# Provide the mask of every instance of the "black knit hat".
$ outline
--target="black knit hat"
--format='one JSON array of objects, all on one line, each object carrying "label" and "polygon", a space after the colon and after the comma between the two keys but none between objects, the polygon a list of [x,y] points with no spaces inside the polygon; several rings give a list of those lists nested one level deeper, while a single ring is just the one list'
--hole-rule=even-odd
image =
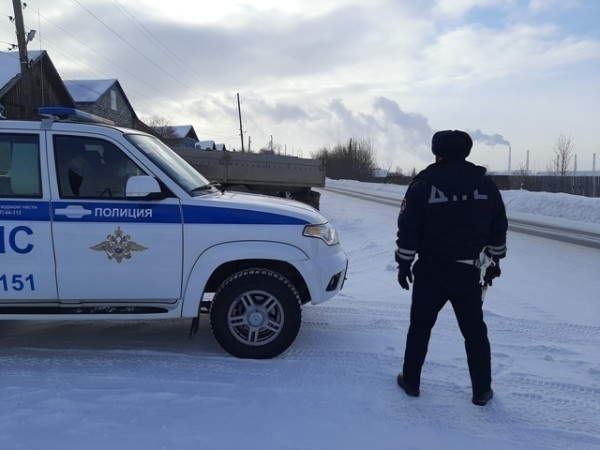
[{"label": "black knit hat", "polygon": [[439,131],[434,134],[432,140],[432,151],[434,155],[439,156],[445,159],[455,159],[464,160],[470,153],[473,143],[471,138],[468,133],[458,130],[445,130],[443,131]]}]

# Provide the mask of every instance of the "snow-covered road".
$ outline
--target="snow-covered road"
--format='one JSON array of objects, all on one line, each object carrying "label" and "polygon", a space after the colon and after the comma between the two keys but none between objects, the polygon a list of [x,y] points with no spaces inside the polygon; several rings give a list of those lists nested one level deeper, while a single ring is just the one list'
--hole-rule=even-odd
[{"label": "snow-covered road", "polygon": [[337,228],[350,261],[348,279],[340,296],[322,305],[305,307],[303,329],[291,349],[279,358],[266,361],[239,360],[225,354],[213,340],[207,320],[202,320],[199,333],[191,342],[187,337],[188,321],[71,323],[9,322],[0,324],[0,449],[42,449],[305,449],[600,449],[600,284],[600,250],[509,232],[509,256],[502,263],[503,275],[488,292],[485,307],[493,354],[494,400],[484,408],[473,406],[462,340],[450,307],[443,309],[433,333],[423,377],[421,398],[407,398],[394,383],[401,366],[411,295],[398,287],[393,257],[397,208],[323,191],[321,209]]}]

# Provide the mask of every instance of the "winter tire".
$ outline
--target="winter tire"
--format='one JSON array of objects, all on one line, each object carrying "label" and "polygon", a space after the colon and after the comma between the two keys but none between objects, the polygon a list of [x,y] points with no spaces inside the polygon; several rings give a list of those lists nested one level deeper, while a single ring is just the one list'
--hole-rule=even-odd
[{"label": "winter tire", "polygon": [[210,312],[210,321],[214,337],[222,348],[234,356],[241,358],[265,359],[275,357],[290,347],[298,334],[301,324],[301,302],[296,288],[282,275],[266,269],[250,269],[236,273],[224,281],[215,294]]}]

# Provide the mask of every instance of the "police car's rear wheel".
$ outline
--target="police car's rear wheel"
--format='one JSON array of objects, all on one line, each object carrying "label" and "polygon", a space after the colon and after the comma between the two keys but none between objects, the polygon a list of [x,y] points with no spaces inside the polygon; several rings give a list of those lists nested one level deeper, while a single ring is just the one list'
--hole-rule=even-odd
[{"label": "police car's rear wheel", "polygon": [[262,359],[274,357],[287,349],[294,341],[299,331],[301,323],[301,302],[297,290],[286,278],[275,272],[264,269],[249,269],[237,273],[225,280],[215,294],[210,313],[210,321],[214,336],[220,345],[228,352],[236,357]]}]

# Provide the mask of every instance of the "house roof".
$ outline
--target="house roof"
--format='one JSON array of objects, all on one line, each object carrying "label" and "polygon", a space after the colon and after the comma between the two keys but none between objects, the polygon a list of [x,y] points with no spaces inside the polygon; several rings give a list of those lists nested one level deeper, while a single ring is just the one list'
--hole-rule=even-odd
[{"label": "house roof", "polygon": [[192,125],[184,125],[182,126],[174,126],[172,127],[174,131],[177,138],[191,138],[195,140],[197,140],[198,139],[195,131]]},{"label": "house roof", "polygon": [[100,80],[65,80],[64,83],[76,104],[83,104],[88,103],[93,104],[97,102],[106,92],[114,87],[119,91],[122,97],[135,119],[137,119],[137,115],[134,109],[119,82],[118,79],[104,79]]},{"label": "house roof", "polygon": [[100,80],[65,80],[64,83],[76,103],[95,103],[114,85],[119,81],[116,79],[104,79]]},{"label": "house roof", "polygon": [[188,138],[197,141],[198,139],[197,135],[192,125],[174,126],[164,126],[156,127],[157,131],[164,133],[167,129],[171,129],[174,133],[174,137],[178,139],[183,139]]},{"label": "house roof", "polygon": [[198,141],[196,144],[196,148],[201,149],[216,149],[216,146],[215,141],[210,140],[208,141]]},{"label": "house roof", "polygon": [[[5,88],[9,89],[18,78],[21,72],[19,55],[19,51],[12,51],[10,52],[0,52],[0,94]],[[28,55],[29,59],[34,61],[43,56],[46,52],[42,50],[36,51],[28,51]]]}]

